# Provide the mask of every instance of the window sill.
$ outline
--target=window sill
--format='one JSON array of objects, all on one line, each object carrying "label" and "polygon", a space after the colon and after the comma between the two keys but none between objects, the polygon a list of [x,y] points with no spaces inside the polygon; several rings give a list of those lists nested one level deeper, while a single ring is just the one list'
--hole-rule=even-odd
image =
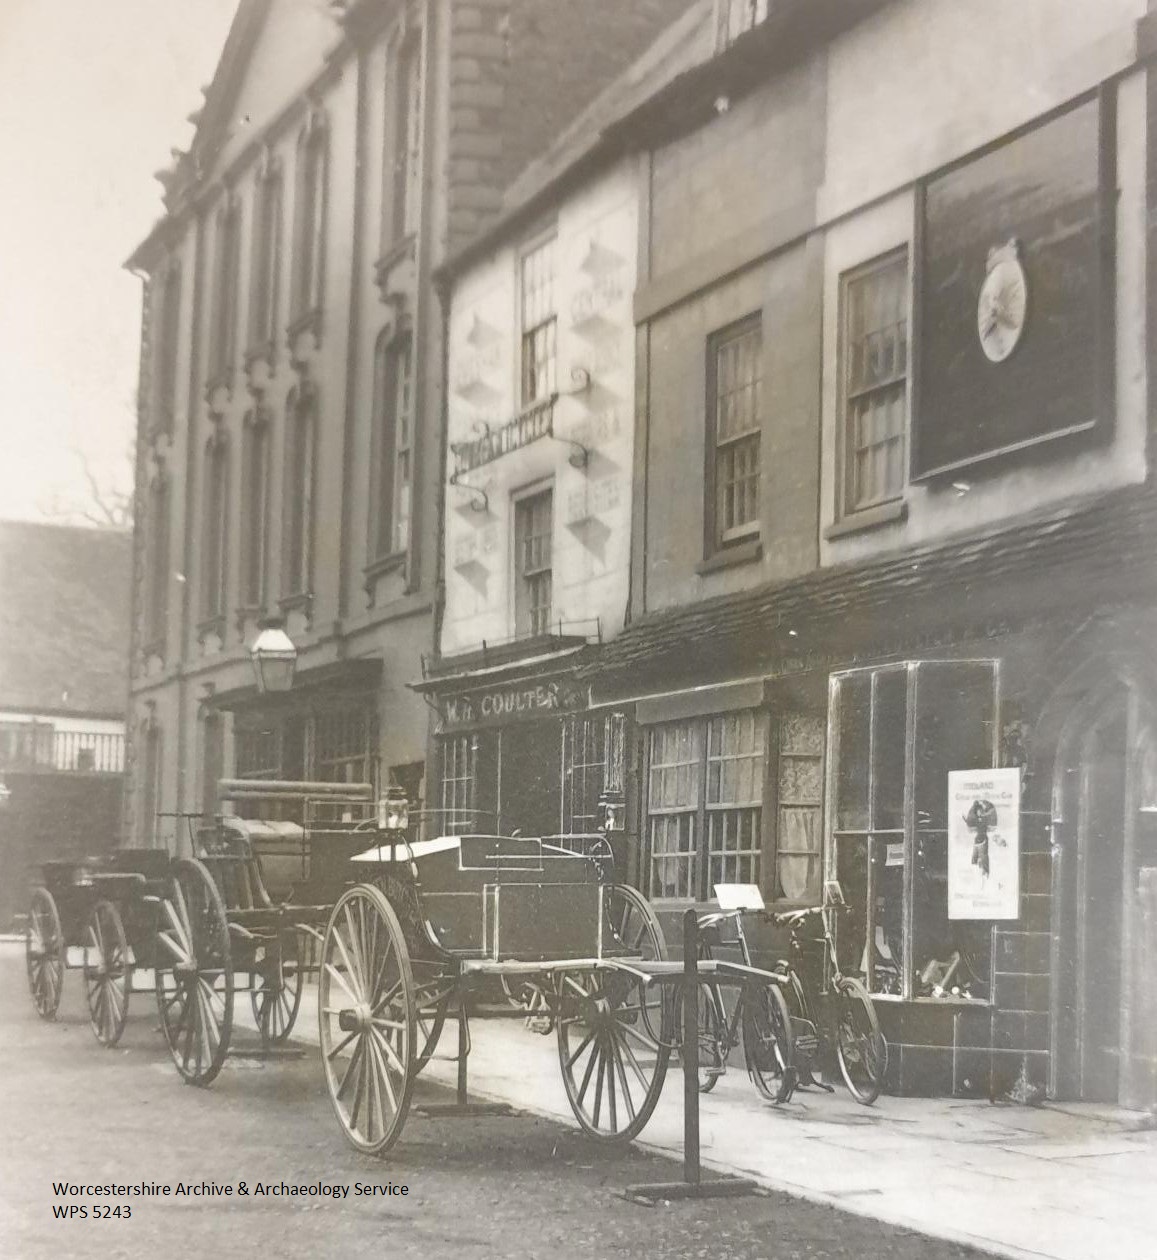
[{"label": "window sill", "polygon": [[408,549],[403,549],[398,551],[386,554],[372,561],[364,567],[363,572],[367,584],[384,575],[405,569],[408,556]]},{"label": "window sill", "polygon": [[852,513],[824,529],[823,534],[824,539],[829,541],[903,521],[907,519],[907,505],[901,498]]},{"label": "window sill", "polygon": [[762,542],[756,538],[751,540],[722,548],[696,566],[696,573],[703,575],[742,564],[756,562],[762,558]]},{"label": "window sill", "polygon": [[988,1008],[994,1005],[991,999],[949,995],[944,997],[922,996],[906,998],[899,994],[869,993],[873,1003],[911,1004],[979,1008]]}]

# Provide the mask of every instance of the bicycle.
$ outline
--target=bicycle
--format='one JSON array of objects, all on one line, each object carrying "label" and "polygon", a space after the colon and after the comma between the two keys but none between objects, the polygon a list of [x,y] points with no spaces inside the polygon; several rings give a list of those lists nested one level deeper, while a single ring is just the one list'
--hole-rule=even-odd
[{"label": "bicycle", "polygon": [[[771,921],[790,929],[792,958],[781,960],[774,970],[782,976],[793,1029],[793,1058],[801,1087],[815,1086],[831,1093],[833,1087],[815,1078],[813,1069],[825,1058],[829,1048],[827,1028],[835,1025],[835,1054],[843,1080],[856,1102],[870,1106],[880,1094],[887,1066],[887,1048],[870,995],[858,979],[841,973],[828,913],[847,908],[840,898],[823,906],[767,914]],[[829,1010],[818,1013],[831,1016],[831,1023],[816,1020],[817,1004],[793,959],[802,959],[804,952],[803,932],[806,922],[818,917],[823,935],[810,941],[823,944],[822,990],[816,996]]]},{"label": "bicycle", "polygon": [[[734,1008],[729,1014],[720,985],[707,980],[700,983],[698,1003],[699,1053],[699,1091],[707,1094],[726,1071],[729,1055],[742,1041],[746,1070],[760,1096],[779,1105],[789,1100],[796,1083],[789,1009],[779,982],[753,981],[740,987]],[[699,958],[708,962],[714,958],[714,947],[737,945],[745,968],[753,965],[741,918],[742,910],[726,910],[701,916],[698,920],[700,932]],[[726,921],[735,924],[735,940],[722,940],[719,929]],[[682,993],[676,994],[675,1027],[681,1029]]]}]

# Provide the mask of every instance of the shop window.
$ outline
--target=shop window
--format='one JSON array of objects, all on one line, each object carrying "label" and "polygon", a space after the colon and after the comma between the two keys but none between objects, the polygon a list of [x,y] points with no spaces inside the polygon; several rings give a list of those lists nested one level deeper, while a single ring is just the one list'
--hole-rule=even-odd
[{"label": "shop window", "polygon": [[909,290],[907,249],[902,249],[845,275],[840,283],[843,320],[841,351],[842,406],[843,410],[841,445],[842,470],[841,515],[847,515],[901,497],[905,483],[906,459]]},{"label": "shop window", "polygon": [[556,341],[557,323],[554,294],[554,265],[555,241],[553,237],[524,252],[520,264],[521,323],[521,403],[525,408],[547,400],[553,395],[556,385]]},{"label": "shop window", "polygon": [[865,975],[872,992],[930,997],[936,978],[953,962],[962,997],[987,998],[990,924],[948,920],[947,877],[947,777],[950,770],[989,768],[995,765],[998,677],[995,661],[908,663],[835,675],[831,682],[828,754],[835,767],[828,877],[838,879],[851,909],[840,923],[839,946],[843,968]]},{"label": "shop window", "polygon": [[516,632],[521,636],[535,636],[547,633],[551,621],[552,591],[553,491],[547,489],[517,499],[514,508],[515,588],[515,612]]},{"label": "shop window", "polygon": [[803,713],[784,713],[777,722],[778,760],[776,770],[776,823],[775,846],[777,894],[785,899],[813,904],[819,901],[822,870],[822,776],[825,723],[823,716]]},{"label": "shop window", "polygon": [[442,742],[442,794],[441,807],[443,814],[441,829],[447,834],[462,834],[474,830],[473,813],[477,765],[478,739],[476,735],[466,734],[444,738]]},{"label": "shop window", "polygon": [[651,895],[656,898],[708,899],[716,882],[759,883],[763,841],[762,822],[766,752],[766,719],[758,711],[748,710],[714,717],[660,725],[651,730],[648,772],[648,834]]},{"label": "shop window", "polygon": [[313,763],[311,777],[321,782],[375,784],[377,779],[374,752],[376,740],[372,715],[364,709],[343,709],[315,714],[312,724]]},{"label": "shop window", "polygon": [[761,462],[760,416],[762,337],[760,316],[756,315],[711,337],[708,344],[709,433],[708,450],[709,522],[708,553],[759,534]]},{"label": "shop window", "polygon": [[593,833],[601,821],[598,805],[604,792],[622,794],[624,781],[625,735],[625,718],[621,713],[569,717],[563,723],[562,830],[568,833]]},{"label": "shop window", "polygon": [[412,338],[407,334],[379,343],[375,387],[375,454],[372,499],[374,518],[371,561],[405,552],[409,545],[412,504],[413,405]]}]

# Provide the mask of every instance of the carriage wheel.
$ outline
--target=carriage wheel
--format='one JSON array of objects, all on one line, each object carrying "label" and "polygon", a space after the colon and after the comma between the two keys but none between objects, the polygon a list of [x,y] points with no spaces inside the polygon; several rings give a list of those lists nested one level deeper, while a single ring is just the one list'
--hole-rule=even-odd
[{"label": "carriage wheel", "polygon": [[352,1146],[367,1154],[381,1155],[396,1142],[406,1119],[414,1080],[417,1033],[415,984],[408,951],[398,918],[384,894],[374,886],[360,885],[346,891],[334,906],[324,936],[318,994],[320,1044],[328,1091],[336,1116]]},{"label": "carriage wheel", "polygon": [[292,1031],[299,1011],[302,994],[302,984],[298,957],[288,960],[280,959],[275,972],[271,969],[254,973],[253,987],[250,993],[251,1006],[264,1046],[284,1044]]},{"label": "carriage wheel", "polygon": [[108,901],[98,901],[87,920],[83,950],[83,973],[91,1026],[98,1041],[107,1048],[115,1046],[120,1039],[126,1024],[129,998],[131,969],[126,936],[121,916],[116,906]]},{"label": "carriage wheel", "polygon": [[29,917],[26,929],[26,967],[30,992],[38,1014],[45,1020],[54,1020],[61,998],[66,949],[59,914],[54,898],[46,888],[41,887],[34,890],[31,900]]},{"label": "carriage wheel", "polygon": [[415,1075],[423,1070],[433,1056],[444,1026],[451,998],[458,991],[455,972],[440,960],[429,960],[411,957],[411,967],[415,982],[415,1000],[418,1050],[414,1064]]},{"label": "carriage wheel", "polygon": [[217,1077],[226,1056],[232,1028],[234,982],[228,924],[221,896],[206,868],[197,860],[179,859],[173,863],[173,873],[161,907],[157,936],[155,983],[162,1028],[174,1062],[186,1083],[207,1086]]},{"label": "carriage wheel", "polygon": [[642,982],[603,972],[573,972],[561,976],[557,1023],[558,1049],[563,1080],[570,1105],[581,1127],[590,1135],[607,1140],[629,1141],[642,1130],[659,1100],[670,1053],[670,1044],[654,1035],[647,1019],[647,987]]},{"label": "carriage wheel", "polygon": [[[667,959],[668,952],[662,928],[648,900],[631,885],[613,884],[604,888],[604,921],[610,928],[612,936],[612,952],[621,952],[640,958],[645,962]],[[625,985],[634,990],[632,1000],[640,1003],[642,1020],[652,1040],[671,1042],[671,1038],[664,1034],[664,1004],[671,1002],[657,986],[648,986],[641,990],[635,990],[635,982],[622,976],[609,976],[608,983],[620,986]]]}]

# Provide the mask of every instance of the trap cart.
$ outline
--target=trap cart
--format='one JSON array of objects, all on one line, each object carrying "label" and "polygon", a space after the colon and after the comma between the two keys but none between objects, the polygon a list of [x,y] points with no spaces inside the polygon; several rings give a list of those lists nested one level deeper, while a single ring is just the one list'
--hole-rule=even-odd
[{"label": "trap cart", "polygon": [[[337,897],[322,938],[318,990],[320,1041],[324,1074],[333,1109],[350,1143],[362,1152],[382,1155],[396,1142],[405,1123],[415,1078],[428,1059],[452,1001],[459,1023],[459,1093],[463,1096],[469,1040],[465,996],[482,977],[500,977],[512,993],[528,985],[538,996],[530,1022],[540,1031],[555,1031],[563,1085],[574,1115],[585,1132],[602,1140],[630,1140],[643,1129],[658,1102],[675,1039],[675,987],[682,978],[682,963],[668,961],[662,928],[647,900],[632,887],[615,882],[611,852],[603,836],[522,837],[478,834],[415,837],[423,828],[412,826],[405,831],[379,830],[373,845],[350,861],[364,876]],[[761,991],[776,984],[768,972],[720,960],[704,963],[704,978]],[[785,1026],[762,1022],[760,1055],[790,1074],[791,1037]]]},{"label": "trap cart", "polygon": [[33,1002],[42,1019],[54,1019],[60,1004],[65,970],[82,970],[91,1027],[98,1041],[108,1048],[120,1041],[125,1025],[136,973],[152,969],[155,960],[156,930],[159,908],[170,895],[174,867],[167,851],[155,849],[121,849],[84,859],[50,861],[39,867],[39,881],[32,889],[25,931],[26,972]]}]

